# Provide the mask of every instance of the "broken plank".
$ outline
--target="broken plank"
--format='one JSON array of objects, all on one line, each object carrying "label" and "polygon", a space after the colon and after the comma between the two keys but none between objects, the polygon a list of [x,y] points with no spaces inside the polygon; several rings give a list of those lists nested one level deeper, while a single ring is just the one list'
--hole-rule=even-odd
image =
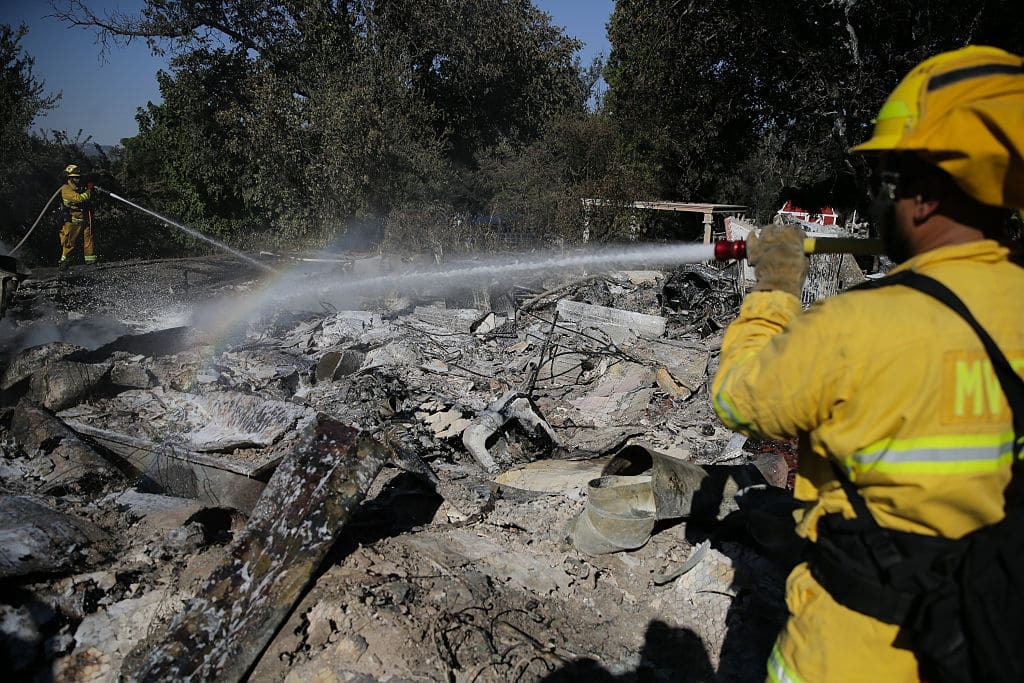
[{"label": "broken plank", "polygon": [[120,448],[114,451],[122,456],[120,451],[131,452],[132,449],[152,452],[210,467],[220,469],[249,477],[259,477],[272,471],[281,460],[281,455],[270,458],[264,458],[254,462],[244,462],[193,451],[171,443],[158,443],[119,432],[95,427],[74,418],[66,418],[62,421],[74,431],[78,433]]},{"label": "broken plank", "polygon": [[200,680],[237,681],[245,677],[298,600],[346,522],[365,495],[387,457],[386,450],[369,435],[322,416],[304,439],[305,446],[284,460],[271,479],[250,520],[228,552],[225,562],[214,570],[198,597],[160,634],[134,652],[121,671],[126,680],[153,681]]},{"label": "broken plank", "polygon": [[556,305],[561,321],[574,323],[582,327],[594,327],[608,331],[609,327],[622,328],[639,337],[650,339],[656,339],[664,335],[666,327],[666,318],[618,309],[562,299]]},{"label": "broken plank", "polygon": [[463,333],[468,334],[473,330],[473,326],[485,315],[485,311],[474,309],[452,309],[433,306],[417,306],[414,311],[413,316],[425,323],[438,328],[446,329],[454,333]]}]

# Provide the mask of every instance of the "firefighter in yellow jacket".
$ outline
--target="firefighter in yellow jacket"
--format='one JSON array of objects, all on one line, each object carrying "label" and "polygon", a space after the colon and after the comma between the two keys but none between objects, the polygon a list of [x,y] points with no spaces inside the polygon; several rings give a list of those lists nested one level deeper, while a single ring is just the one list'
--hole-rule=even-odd
[{"label": "firefighter in yellow jacket", "polygon": [[[1009,409],[982,344],[972,329],[944,305],[911,288],[896,286],[847,292],[801,311],[799,295],[808,268],[799,229],[769,226],[748,243],[748,258],[757,270],[757,284],[726,333],[712,390],[716,412],[728,427],[776,439],[799,437],[801,449],[794,495],[804,506],[797,514],[797,532],[813,543],[823,533],[819,523],[829,513],[856,516],[837,476],[850,480],[881,527],[928,536],[954,538],[1003,518],[1003,492],[1009,480],[1013,431]],[[913,69],[884,102],[871,139],[850,152],[869,155],[875,170],[874,204],[879,230],[899,270],[914,270],[940,281],[960,297],[1020,373],[1024,367],[1024,270],[1008,261],[1008,250],[999,242],[1011,210],[1024,207],[1024,72],[1021,58],[998,49],[973,46],[935,56]],[[768,680],[789,682],[918,681],[922,676],[916,656],[897,637],[900,628],[839,604],[804,561],[788,577],[786,597],[790,615],[768,661]]]},{"label": "firefighter in yellow jacket", "polygon": [[84,259],[87,264],[94,264],[97,259],[94,248],[91,201],[93,188],[90,182],[83,189],[81,176],[78,166],[72,163],[65,168],[66,182],[61,189],[61,194],[65,220],[60,232],[61,254],[59,267],[65,270],[69,265],[69,258],[77,243],[80,233],[83,238]]}]

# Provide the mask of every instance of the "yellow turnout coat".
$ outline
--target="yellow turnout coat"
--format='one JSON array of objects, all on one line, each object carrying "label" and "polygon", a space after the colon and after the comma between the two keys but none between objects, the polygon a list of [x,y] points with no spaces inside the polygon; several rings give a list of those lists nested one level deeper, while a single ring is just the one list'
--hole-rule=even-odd
[{"label": "yellow turnout coat", "polygon": [[[980,340],[966,322],[940,302],[907,287],[895,286],[848,292],[815,305],[803,313],[796,297],[782,292],[751,292],[723,339],[720,366],[711,388],[716,412],[727,426],[744,432],[779,439],[802,437],[794,496],[807,504],[798,517],[797,532],[814,541],[820,516],[832,512],[854,515],[827,460],[835,460],[859,489],[879,524],[898,530],[955,538],[1003,517],[1003,491],[1009,481],[1013,434],[1010,412]],[[769,680],[820,683],[835,681],[918,681],[917,662],[912,652],[893,646],[898,628],[838,605],[801,563],[787,581],[787,601],[791,615],[774,648],[768,667]],[[1024,375],[1024,270],[1008,261],[1008,251],[992,240],[933,249],[900,265],[938,279],[958,295],[996,342],[1018,372]]]}]

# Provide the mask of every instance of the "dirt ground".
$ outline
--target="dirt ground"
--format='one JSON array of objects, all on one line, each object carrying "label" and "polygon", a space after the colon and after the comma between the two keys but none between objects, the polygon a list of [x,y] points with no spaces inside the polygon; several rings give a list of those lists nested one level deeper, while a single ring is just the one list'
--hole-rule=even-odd
[{"label": "dirt ground", "polygon": [[[785,614],[783,587],[786,570],[754,541],[742,516],[727,504],[709,517],[659,520],[650,541],[636,550],[589,556],[572,545],[574,523],[587,504],[587,486],[625,445],[639,439],[653,449],[702,466],[758,468],[769,484],[784,486],[794,464],[791,444],[750,443],[718,424],[707,396],[723,332],[740,299],[734,276],[698,266],[671,271],[576,272],[444,287],[400,287],[403,264],[354,253],[329,264],[268,259],[292,277],[273,277],[221,257],[77,266],[68,274],[39,268],[22,286],[8,318],[0,323],[5,369],[0,418],[0,528],[1,658],[21,680],[112,681],[131,674],[181,614],[200,605],[212,574],[227,561],[267,480],[301,445],[302,425],[322,414],[395,445],[389,459],[268,642],[256,643],[247,677],[254,681],[763,681],[766,659]],[[383,275],[396,278],[394,287],[361,295],[286,297],[282,289]],[[503,424],[473,453],[466,434],[500,412]],[[511,393],[526,398],[530,415],[510,418],[498,404]],[[648,323],[658,331],[637,334]]]}]

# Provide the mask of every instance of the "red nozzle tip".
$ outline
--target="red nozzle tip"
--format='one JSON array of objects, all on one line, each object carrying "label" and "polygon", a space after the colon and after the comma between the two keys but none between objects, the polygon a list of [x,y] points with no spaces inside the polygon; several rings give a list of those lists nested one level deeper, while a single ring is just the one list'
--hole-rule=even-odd
[{"label": "red nozzle tip", "polygon": [[717,240],[714,246],[714,256],[716,260],[742,259],[746,257],[746,242],[743,240]]}]

